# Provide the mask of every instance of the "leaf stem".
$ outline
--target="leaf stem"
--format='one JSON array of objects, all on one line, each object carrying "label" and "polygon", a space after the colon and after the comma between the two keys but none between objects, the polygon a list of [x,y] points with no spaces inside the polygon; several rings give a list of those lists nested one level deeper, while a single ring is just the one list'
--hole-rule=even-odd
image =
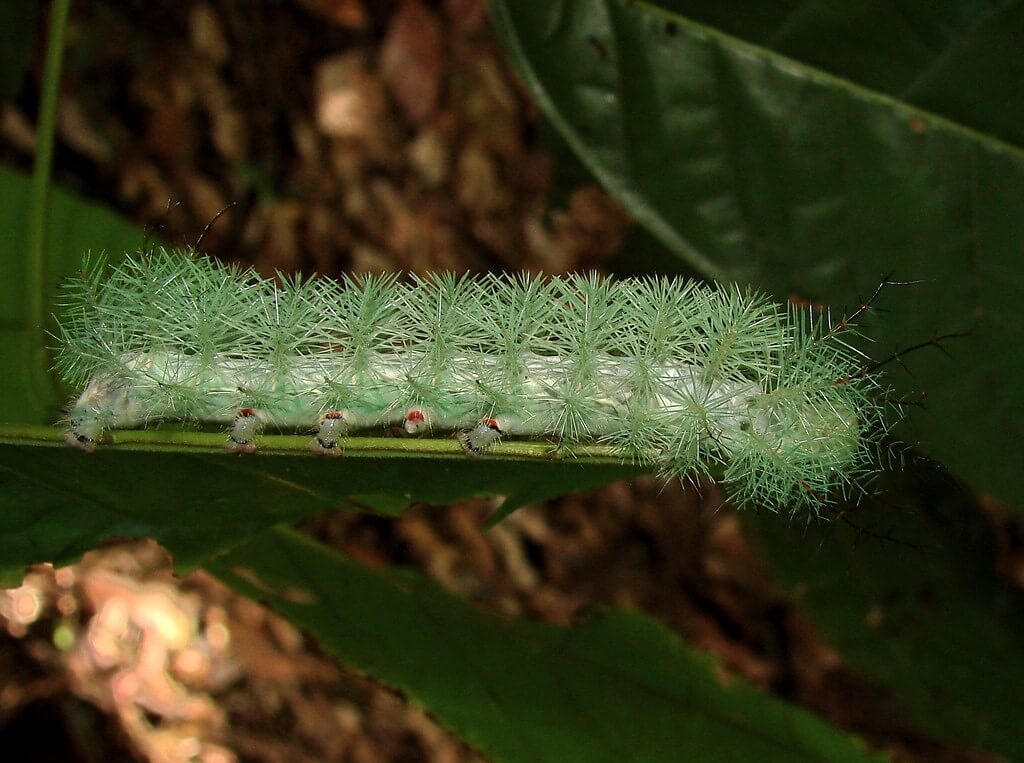
[{"label": "leaf stem", "polygon": [[50,19],[38,120],[31,194],[27,220],[25,259],[26,327],[33,337],[29,344],[33,373],[40,372],[42,377],[46,377],[45,344],[45,331],[50,292],[47,276],[48,264],[46,235],[57,108],[70,0],[54,0],[50,12]]},{"label": "leaf stem", "polygon": [[[140,450],[206,452],[222,452],[231,457],[225,450],[226,438],[223,432],[201,432],[170,429],[158,430],[121,430],[109,433],[110,440],[98,447],[103,450]],[[452,437],[416,438],[359,436],[344,439],[343,457],[386,457],[468,458],[459,443]],[[583,444],[559,449],[552,443],[517,441],[501,442],[490,452],[480,458],[513,461],[565,461],[593,465],[624,466],[622,457],[610,447],[594,444]],[[0,443],[43,446],[66,447],[62,432],[55,427],[0,424]],[[274,435],[261,436],[258,455],[296,455],[313,458],[309,450],[310,437],[303,435]]]}]

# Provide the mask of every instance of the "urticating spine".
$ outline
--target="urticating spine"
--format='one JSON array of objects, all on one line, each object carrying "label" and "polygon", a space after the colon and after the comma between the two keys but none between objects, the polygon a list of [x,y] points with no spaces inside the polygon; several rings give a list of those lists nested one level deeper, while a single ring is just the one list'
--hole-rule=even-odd
[{"label": "urticating spine", "polygon": [[110,266],[94,261],[66,286],[62,302],[57,367],[65,381],[83,390],[71,408],[68,441],[90,450],[106,430],[137,427],[163,420],[229,423],[232,448],[252,451],[261,427],[315,431],[313,450],[337,454],[344,435],[401,424],[409,433],[455,431],[469,454],[483,453],[502,436],[544,438],[561,444],[606,443],[628,460],[655,466],[672,475],[717,474],[735,500],[776,507],[817,507],[824,496],[843,490],[872,468],[872,447],[884,425],[877,381],[861,371],[859,355],[822,319],[779,306],[754,292],[661,278],[609,279],[594,275],[546,278],[523,275],[470,277],[444,274],[403,282],[392,276],[345,277],[342,281],[285,277],[274,280],[182,250],[159,250]]}]

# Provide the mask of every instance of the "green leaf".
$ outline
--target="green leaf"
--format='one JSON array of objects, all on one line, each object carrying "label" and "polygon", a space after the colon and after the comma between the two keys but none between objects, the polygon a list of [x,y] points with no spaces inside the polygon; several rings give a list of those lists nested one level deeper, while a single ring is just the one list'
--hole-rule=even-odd
[{"label": "green leaf", "polygon": [[5,0],[0,5],[0,102],[7,101],[15,96],[20,88],[32,53],[32,45],[36,28],[35,18],[38,10],[36,0]]},{"label": "green leaf", "polygon": [[[914,375],[896,375],[900,393],[926,391],[929,405],[915,416],[904,435],[959,474],[1010,502],[1024,506],[1024,485],[1015,466],[1024,463],[1024,422],[1018,414],[1017,377],[1024,369],[1024,323],[1017,318],[1024,277],[1020,262],[1024,228],[1024,133],[1013,73],[1022,66],[1016,47],[1024,32],[1020,2],[1005,3],[990,12],[976,2],[955,4],[971,10],[962,22],[948,1],[931,21],[922,18],[920,2],[888,39],[886,22],[897,6],[873,1],[859,11],[833,4],[781,3],[782,11],[771,11],[766,1],[727,7],[733,34],[646,3],[621,0],[489,0],[496,28],[535,99],[593,172],[663,243],[708,277],[758,284],[781,298],[796,297],[842,309],[870,293],[885,273],[924,283],[889,294],[884,315],[868,328],[880,356],[949,332],[971,331],[969,337],[943,342],[952,359],[927,348],[905,359]],[[706,13],[717,24],[727,12],[710,14],[710,3],[674,1],[673,7]],[[916,33],[933,56],[899,46]],[[886,39],[883,54],[852,41]],[[909,60],[887,74],[889,60],[902,50]],[[937,26],[947,35],[932,43]],[[786,36],[793,27],[801,31],[791,42]]]},{"label": "green leaf", "polygon": [[835,75],[1017,145],[1024,145],[1024,108],[1019,100],[1007,97],[1003,84],[1024,82],[1024,57],[1017,55],[1024,18],[1024,2],[990,2],[983,0],[865,0],[855,3],[802,3],[797,0],[747,0],[741,9],[713,0],[661,0],[657,5],[781,55]]},{"label": "green leaf", "polygon": [[[0,207],[0,351],[0,423],[44,423],[56,420],[58,407],[67,401],[61,399],[55,382],[51,388],[40,389],[36,380],[35,366],[46,361],[41,357],[45,349],[40,347],[28,324],[25,286],[26,274],[24,221],[28,213],[31,183],[29,179],[16,172],[0,167],[0,197],[5,201]],[[115,257],[123,252],[138,249],[144,242],[144,234],[140,229],[105,209],[68,192],[55,189],[52,195],[47,237],[49,252],[47,260],[49,270],[46,279],[51,295],[59,281],[81,266],[83,255],[88,251],[108,251]]]},{"label": "green leaf", "polygon": [[211,563],[207,568],[240,591],[266,602],[320,639],[322,644],[342,660],[403,691],[495,761],[554,762],[686,761],[875,761],[855,742],[808,713],[767,696],[741,681],[718,676],[711,660],[688,651],[674,635],[656,622],[635,614],[602,612],[573,629],[504,619],[481,613],[416,575],[374,572],[291,531],[278,530],[263,535]]},{"label": "green leaf", "polygon": [[413,501],[442,504],[475,496],[522,493],[528,487],[531,500],[540,501],[575,490],[592,489],[635,473],[616,461],[584,457],[552,461],[539,445],[502,446],[496,455],[468,460],[455,441],[407,440],[405,451],[394,451],[395,438],[358,438],[340,459],[315,457],[308,452],[309,437],[266,437],[266,452],[247,458],[225,453],[223,434],[153,431],[119,433],[116,442],[90,454],[65,446],[57,429],[0,428],[0,579],[15,583],[25,565],[47,561],[60,565],[112,538],[153,537],[173,553],[178,569],[187,569],[275,524],[294,522],[317,511],[335,508],[375,511],[395,515]]},{"label": "green leaf", "polygon": [[777,576],[852,667],[892,693],[902,711],[921,729],[936,737],[1000,752],[1010,760],[1024,760],[1024,733],[1019,722],[1020,707],[1024,707],[1024,596],[998,579],[992,564],[998,552],[991,525],[968,498],[933,469],[912,473],[849,515],[857,526],[883,537],[872,537],[842,522],[795,527],[778,521],[778,517],[745,515],[744,522]]}]

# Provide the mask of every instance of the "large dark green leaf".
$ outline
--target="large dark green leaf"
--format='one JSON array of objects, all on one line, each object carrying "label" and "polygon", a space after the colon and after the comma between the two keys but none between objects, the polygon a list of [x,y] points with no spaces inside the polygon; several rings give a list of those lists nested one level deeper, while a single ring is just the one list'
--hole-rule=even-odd
[{"label": "large dark green leaf", "polygon": [[617,763],[624,761],[780,761],[862,761],[870,759],[861,746],[804,711],[788,706],[739,681],[717,675],[710,660],[690,653],[674,635],[655,622],[637,615],[604,612],[571,629],[502,619],[481,613],[415,575],[374,572],[291,531],[277,530],[257,538],[209,564],[209,570],[244,593],[268,602],[293,622],[308,629],[337,657],[404,691],[494,761]]},{"label": "large dark green leaf", "polygon": [[1024,597],[997,579],[993,565],[997,550],[992,528],[964,493],[930,469],[918,474],[916,469],[852,514],[854,523],[880,537],[872,537],[840,521],[830,525],[788,526],[776,517],[744,516],[745,523],[775,572],[851,666],[880,685],[889,688],[905,714],[923,730],[935,736],[999,752],[1011,760],[1024,760],[1024,734],[1018,716],[1024,704]]},{"label": "large dark green leaf", "polygon": [[1024,57],[1019,55],[1021,30],[1024,25],[1024,3],[1016,0],[863,0],[853,3],[809,3],[796,0],[746,0],[741,8],[712,0],[662,0],[655,4],[787,57],[838,76],[1017,145],[1024,145],[1024,103],[1010,94],[1024,78]]},{"label": "large dark green leaf", "polygon": [[90,455],[65,446],[56,430],[20,427],[0,429],[0,577],[15,581],[26,563],[65,562],[111,538],[153,537],[171,551],[179,568],[189,568],[277,523],[294,522],[314,512],[334,508],[399,512],[414,500],[440,504],[475,496],[505,494],[512,505],[547,499],[574,490],[593,488],[633,474],[633,470],[608,459],[575,458],[556,461],[543,458],[542,446],[509,444],[494,456],[466,459],[455,441],[409,440],[404,452],[394,450],[395,440],[363,438],[340,459],[317,458],[307,451],[309,437],[267,437],[266,453],[247,458],[224,453],[222,434],[141,432],[119,434],[116,442]]},{"label": "large dark green leaf", "polygon": [[[952,358],[925,349],[906,360],[914,376],[896,380],[901,391],[927,391],[928,407],[915,415],[906,436],[962,476],[1008,500],[1023,505],[1024,422],[1017,414],[1017,375],[1024,370],[1024,324],[1017,316],[1024,275],[1020,262],[1024,232],[1024,173],[1017,47],[1024,34],[1020,4],[940,3],[941,13],[924,19],[919,2],[887,36],[887,19],[901,11],[896,4],[870,3],[869,8],[889,8],[886,16],[837,4],[730,4],[712,13],[710,3],[672,3],[718,24],[728,13],[733,34],[645,3],[622,0],[490,0],[495,25],[536,100],[591,169],[661,241],[707,276],[759,284],[782,298],[794,296],[841,308],[871,291],[885,272],[925,282],[888,295],[889,313],[870,327],[880,356],[942,333],[970,329],[970,337],[944,343]],[[915,32],[921,40],[902,51],[907,61],[885,68]]]},{"label": "large dark green leaf", "polygon": [[[25,229],[30,195],[30,180],[15,172],[0,166],[0,275],[0,423],[43,423],[55,420],[58,407],[62,404],[56,383],[48,387],[39,387],[39,368],[48,363],[44,350],[29,329],[25,295]],[[86,251],[108,251],[113,255],[136,249],[144,243],[144,234],[140,229],[101,207],[66,191],[55,190],[52,195],[47,238],[49,251],[46,264],[51,299],[58,281],[80,267]]]}]

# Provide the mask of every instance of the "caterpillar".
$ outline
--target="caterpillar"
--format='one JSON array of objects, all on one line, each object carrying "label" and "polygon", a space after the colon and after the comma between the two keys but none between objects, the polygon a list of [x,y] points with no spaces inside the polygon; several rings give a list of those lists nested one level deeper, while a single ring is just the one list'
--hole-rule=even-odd
[{"label": "caterpillar", "polygon": [[66,441],[90,451],[112,430],[143,427],[163,421],[226,426],[228,450],[253,452],[264,429],[309,431],[314,453],[340,455],[346,438],[393,427],[410,435],[453,433],[469,456],[483,456],[505,437],[540,439],[568,449],[579,443],[605,444],[624,459],[681,479],[713,473],[735,503],[817,511],[830,496],[845,493],[875,469],[877,444],[888,425],[880,382],[850,345],[847,320],[835,326],[817,313],[779,305],[755,291],[659,277],[612,279],[594,274],[553,277],[522,275],[346,276],[339,280],[284,275],[272,280],[185,249],[158,248],[111,265],[102,258],[89,260],[61,291],[55,368],[66,384],[82,391],[68,409]]}]

